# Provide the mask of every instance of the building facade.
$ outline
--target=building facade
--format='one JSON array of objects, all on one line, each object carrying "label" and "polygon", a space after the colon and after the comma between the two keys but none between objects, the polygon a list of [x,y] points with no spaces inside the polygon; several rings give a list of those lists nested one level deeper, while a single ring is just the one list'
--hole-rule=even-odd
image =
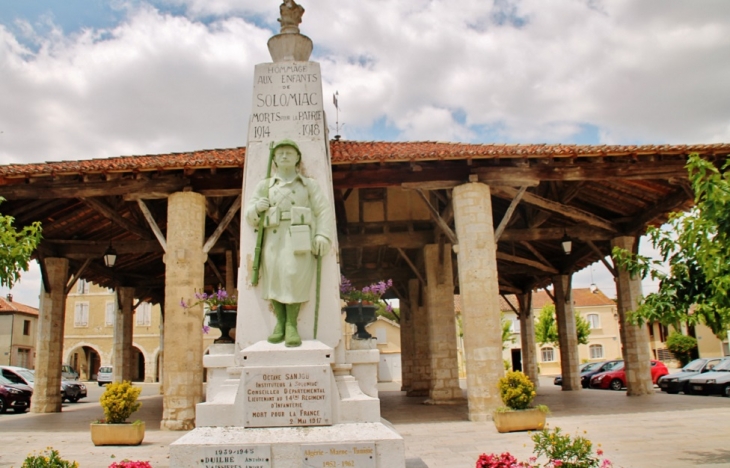
[{"label": "building facade", "polygon": [[35,308],[14,301],[11,294],[4,298],[0,298],[0,364],[30,368],[34,368],[36,352],[36,336],[39,311]]},{"label": "building facade", "polygon": [[[99,367],[113,365],[115,316],[121,311],[117,295],[113,290],[79,279],[67,296],[66,306],[63,355],[66,362],[79,372],[81,380],[95,380]],[[132,341],[133,345],[133,361],[131,374],[134,381],[155,382],[160,381],[160,367],[162,348],[162,318],[160,305],[135,300]],[[203,337],[206,350],[220,334],[219,330],[212,329]]]},{"label": "building facade", "polygon": [[[590,327],[590,333],[587,344],[578,344],[578,352],[580,363],[622,358],[618,316],[616,303],[597,288],[578,288],[572,290],[574,312],[588,322]],[[506,342],[503,352],[503,357],[512,369],[522,370],[522,357],[520,333],[520,320],[506,299],[513,305],[517,304],[513,297],[508,296],[502,300],[502,309],[505,320],[511,323],[512,342]],[[538,365],[541,374],[546,375],[561,374],[559,347],[549,343],[542,344],[536,343],[536,353]],[[535,321],[539,319],[541,308],[554,303],[545,290],[532,292],[532,316]]]}]

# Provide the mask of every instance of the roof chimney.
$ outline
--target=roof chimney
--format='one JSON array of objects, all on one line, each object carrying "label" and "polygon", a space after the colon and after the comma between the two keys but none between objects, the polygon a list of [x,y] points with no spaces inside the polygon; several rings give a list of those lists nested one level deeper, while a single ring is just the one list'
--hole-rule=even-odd
[{"label": "roof chimney", "polygon": [[8,302],[12,302],[13,297],[12,294],[8,293],[6,297]]}]

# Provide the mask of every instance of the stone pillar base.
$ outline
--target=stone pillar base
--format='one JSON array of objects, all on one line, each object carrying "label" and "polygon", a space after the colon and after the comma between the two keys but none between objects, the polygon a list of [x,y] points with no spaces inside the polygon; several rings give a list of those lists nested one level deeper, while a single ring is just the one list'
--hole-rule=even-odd
[{"label": "stone pillar base", "polygon": [[[236,453],[228,456],[234,459],[230,466],[250,466],[244,463],[245,457],[254,458],[260,457],[269,459],[269,463],[261,465],[279,468],[299,468],[303,466],[370,466],[377,468],[405,468],[405,452],[403,439],[386,421],[371,423],[343,424],[320,427],[308,427],[305,432],[300,428],[268,428],[210,427],[198,428],[187,434],[170,445],[170,466],[178,468],[196,468],[200,466],[200,460],[216,456],[216,450],[225,449],[236,452],[240,450],[255,450],[254,455]],[[358,457],[365,457],[368,463],[374,458],[374,464],[363,464]],[[329,448],[336,449],[339,455],[329,454]],[[354,464],[343,465],[342,462],[350,462]],[[306,458],[307,464],[303,464]]]}]

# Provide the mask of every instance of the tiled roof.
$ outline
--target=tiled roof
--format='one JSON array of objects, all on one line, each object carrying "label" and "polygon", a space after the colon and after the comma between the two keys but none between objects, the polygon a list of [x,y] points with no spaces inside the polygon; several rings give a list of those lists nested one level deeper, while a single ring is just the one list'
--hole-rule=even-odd
[{"label": "tiled roof", "polygon": [[39,312],[38,309],[16,302],[7,300],[7,298],[0,297],[0,312],[19,312],[32,315],[38,316]]},{"label": "tiled roof", "polygon": [[[602,291],[598,290],[594,293],[590,292],[590,288],[577,288],[572,290],[574,305],[576,307],[607,306],[615,305],[615,302],[606,296]],[[544,290],[540,290],[532,292],[532,309],[540,309],[548,304],[552,304],[553,302]],[[500,310],[505,311],[512,311],[512,309],[503,296],[499,296],[500,306]],[[461,303],[459,295],[455,295],[454,300],[455,312],[462,312]],[[514,295],[506,295],[507,299],[515,308],[519,308],[519,303]]]},{"label": "tiled roof", "polygon": [[[572,290],[574,307],[608,306],[615,305],[615,302],[609,298],[601,291],[598,288],[595,293],[592,293],[589,288],[578,288]],[[544,290],[534,291],[532,297],[532,303],[533,309],[540,309],[548,304],[552,304],[553,302]]]},{"label": "tiled roof", "polygon": [[[520,158],[614,157],[685,154],[696,152],[712,155],[730,155],[730,143],[695,145],[575,145],[553,144],[474,144],[439,142],[363,142],[332,139],[330,143],[333,165],[360,163],[395,162],[479,159]],[[245,147],[238,148],[201,150],[190,152],[153,155],[124,156],[100,159],[23,164],[0,165],[0,176],[9,178],[48,175],[108,173],[130,171],[149,171],[194,168],[209,168],[244,167]]]}]

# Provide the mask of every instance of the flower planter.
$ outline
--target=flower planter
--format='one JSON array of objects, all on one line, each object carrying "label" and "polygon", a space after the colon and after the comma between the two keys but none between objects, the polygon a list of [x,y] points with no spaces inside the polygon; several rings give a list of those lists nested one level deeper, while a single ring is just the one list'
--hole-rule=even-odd
[{"label": "flower planter", "polygon": [[358,304],[356,305],[349,305],[344,308],[346,315],[345,322],[356,325],[356,332],[352,335],[353,339],[364,340],[372,338],[372,335],[365,330],[365,326],[375,321],[376,317],[377,306],[373,305]]},{"label": "flower planter", "polygon": [[523,410],[511,410],[504,412],[493,412],[493,420],[498,432],[502,433],[511,432],[533,430],[542,430],[546,422],[546,413],[536,408],[530,408]]},{"label": "flower planter", "polygon": [[144,438],[145,430],[145,422],[130,424],[132,423],[117,424],[104,424],[94,423],[90,424],[91,438],[95,446],[112,445],[140,445]]},{"label": "flower planter", "polygon": [[221,305],[205,314],[210,317],[209,322],[209,326],[213,328],[217,328],[221,330],[221,336],[214,341],[215,344],[234,343],[234,340],[229,335],[230,330],[236,327],[237,311],[237,305]]}]

